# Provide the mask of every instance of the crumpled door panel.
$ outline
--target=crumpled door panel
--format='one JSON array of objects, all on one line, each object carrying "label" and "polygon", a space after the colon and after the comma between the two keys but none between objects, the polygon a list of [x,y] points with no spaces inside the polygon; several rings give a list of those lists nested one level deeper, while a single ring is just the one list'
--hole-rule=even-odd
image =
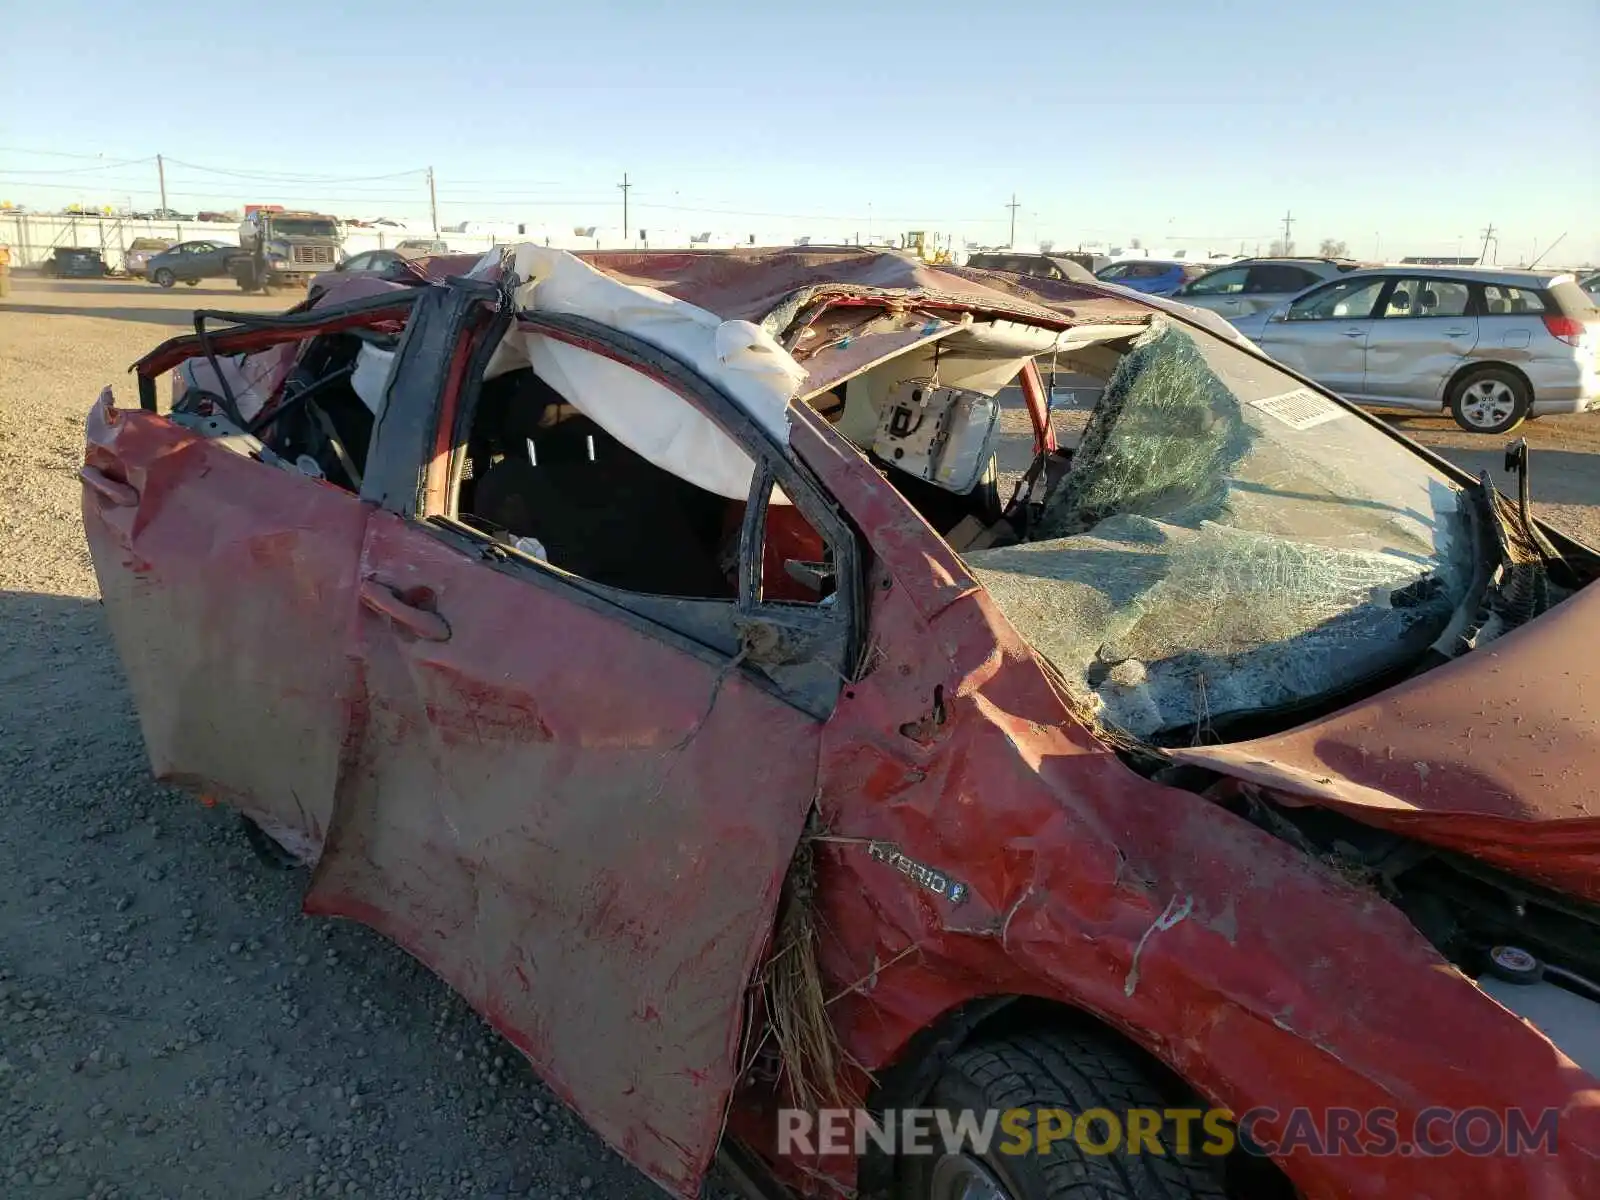
[{"label": "crumpled door panel", "polygon": [[360,640],[366,716],[347,763],[328,844],[306,900],[307,911],[355,918],[384,933],[433,969],[524,1052],[553,1089],[619,1152],[677,1196],[694,1197],[719,1139],[738,1063],[747,989],[772,927],[778,895],[814,792],[821,727],[725,664],[690,653],[560,589],[510,576],[381,510],[368,527]]},{"label": "crumpled door panel", "polygon": [[135,701],[155,776],[225,797],[296,855],[314,861],[327,828],[343,741],[350,722],[351,663],[347,653],[357,563],[367,511],[355,495],[242,457],[151,412],[114,408],[107,388],[88,417],[83,507],[86,535],[108,618]]}]

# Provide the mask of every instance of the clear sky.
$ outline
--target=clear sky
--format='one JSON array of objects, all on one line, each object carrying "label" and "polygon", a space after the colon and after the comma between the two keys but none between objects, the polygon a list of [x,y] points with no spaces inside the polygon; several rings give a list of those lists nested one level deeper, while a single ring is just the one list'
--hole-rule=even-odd
[{"label": "clear sky", "polygon": [[167,157],[170,206],[188,211],[258,202],[307,203],[344,215],[426,216],[425,166],[436,169],[442,223],[472,218],[620,227],[622,173],[629,173],[633,227],[841,236],[930,228],[1003,245],[1015,192],[1018,244],[1045,238],[1252,251],[1279,235],[1286,210],[1301,253],[1331,236],[1359,255],[1474,252],[1489,221],[1499,232],[1499,261],[1516,262],[1566,232],[1558,260],[1600,261],[1600,0],[1403,0],[1064,3],[1041,0],[925,0],[924,4],[643,2],[417,4],[416,0],[274,0],[258,5],[157,0],[20,0],[9,7],[0,82],[0,198],[44,209],[75,202],[155,207],[155,153]]}]

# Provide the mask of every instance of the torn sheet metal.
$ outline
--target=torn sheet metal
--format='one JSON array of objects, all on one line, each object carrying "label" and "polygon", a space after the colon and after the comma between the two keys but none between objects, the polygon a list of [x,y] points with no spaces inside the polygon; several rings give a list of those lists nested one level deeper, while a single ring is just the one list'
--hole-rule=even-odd
[{"label": "torn sheet metal", "polygon": [[1320,720],[1274,736],[1231,745],[1174,749],[1171,757],[1264,785],[1277,794],[1339,809],[1358,820],[1464,853],[1583,899],[1600,902],[1600,801],[1593,788],[1600,771],[1600,679],[1585,648],[1600,645],[1600,591],[1592,586],[1490,645]]}]

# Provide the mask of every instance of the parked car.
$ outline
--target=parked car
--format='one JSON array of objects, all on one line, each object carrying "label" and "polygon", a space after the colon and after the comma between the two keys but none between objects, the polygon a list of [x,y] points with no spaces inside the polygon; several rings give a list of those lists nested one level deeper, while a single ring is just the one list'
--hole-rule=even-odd
[{"label": "parked car", "polygon": [[1004,271],[1048,279],[1068,280],[1078,282],[1093,282],[1096,276],[1080,263],[1062,255],[1003,252],[980,252],[969,255],[964,265],[972,269]]},{"label": "parked car", "polygon": [[1207,269],[1206,265],[1174,260],[1131,259],[1114,262],[1094,273],[1101,281],[1114,283],[1141,293],[1162,296],[1173,296],[1188,282],[1201,276]]},{"label": "parked car", "polygon": [[1276,307],[1322,280],[1336,278],[1362,266],[1359,262],[1339,259],[1289,258],[1243,260],[1206,272],[1177,291],[1174,297],[1192,306],[1210,309],[1231,320]]},{"label": "parked car", "polygon": [[79,247],[70,248],[54,247],[40,265],[40,272],[45,276],[55,278],[99,278],[108,274],[108,268],[99,249]]},{"label": "parked car", "polygon": [[1357,271],[1311,289],[1277,309],[1233,323],[1276,359],[1357,403],[1449,411],[1461,428],[1477,433],[1504,434],[1529,417],[1586,411],[1600,403],[1600,310],[1568,273],[1411,266]]},{"label": "parked car", "polygon": [[148,264],[150,258],[169,249],[175,244],[170,238],[138,237],[131,242],[124,256],[124,272],[131,277],[145,277]]},{"label": "parked car", "polygon": [[393,282],[414,281],[422,277],[414,264],[420,255],[407,251],[383,249],[361,252],[342,259],[333,269],[313,278],[308,286],[308,296],[315,298],[341,276],[366,275]]},{"label": "parked car", "polygon": [[151,282],[163,288],[169,288],[179,281],[194,287],[204,278],[230,278],[230,264],[241,252],[239,246],[210,240],[199,240],[181,243],[149,258],[146,264],[146,275]]},{"label": "parked car", "polygon": [[[167,341],[136,365],[138,407],[103,393],[90,412],[82,477],[86,539],[155,773],[236,807],[266,855],[310,864],[304,910],[372,925],[459,990],[619,1153],[674,1197],[695,1197],[715,1156],[749,1196],[1015,1200],[1312,1196],[1600,1196],[1599,836],[1592,812],[1600,735],[1588,713],[1600,619],[1600,557],[1317,386],[1302,384],[1209,315],[1116,288],[954,271],[870,251],[575,256],[524,245],[429,287],[350,275],[309,306]],[[1110,383],[1076,452],[1057,450],[1034,358],[1054,342],[1095,350]],[[1015,381],[1024,397],[1037,486],[997,513],[992,476],[1001,389]],[[1047,1145],[956,1129],[1001,1113],[1085,1130]],[[1547,1134],[1525,1153],[1483,1153],[1481,1114],[1515,1113]],[[889,1140],[848,1133],[818,1133],[815,1108],[888,1113]],[[943,1112],[923,1148],[896,1139],[897,1112]],[[1346,1152],[1353,1106],[1376,1115],[1366,1153]],[[171,413],[157,412],[156,382],[174,373]]]}]

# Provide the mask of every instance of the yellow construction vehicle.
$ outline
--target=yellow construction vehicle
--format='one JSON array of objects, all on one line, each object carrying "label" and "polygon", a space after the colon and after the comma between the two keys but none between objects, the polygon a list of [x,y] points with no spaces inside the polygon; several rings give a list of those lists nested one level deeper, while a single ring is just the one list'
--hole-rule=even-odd
[{"label": "yellow construction vehicle", "polygon": [[903,248],[913,253],[922,261],[932,264],[946,264],[951,262],[950,240],[947,235],[942,246],[938,234],[930,235],[923,231],[913,231],[905,234]]}]

